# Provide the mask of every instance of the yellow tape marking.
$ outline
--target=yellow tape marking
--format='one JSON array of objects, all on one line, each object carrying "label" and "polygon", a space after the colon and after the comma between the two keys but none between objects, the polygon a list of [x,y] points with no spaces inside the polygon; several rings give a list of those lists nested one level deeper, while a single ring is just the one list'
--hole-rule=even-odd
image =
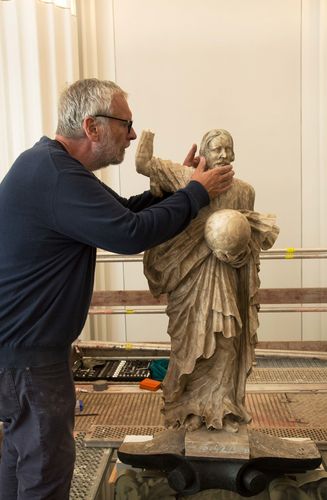
[{"label": "yellow tape marking", "polygon": [[295,248],[291,247],[290,247],[286,249],[286,252],[285,259],[292,259],[294,258]]}]

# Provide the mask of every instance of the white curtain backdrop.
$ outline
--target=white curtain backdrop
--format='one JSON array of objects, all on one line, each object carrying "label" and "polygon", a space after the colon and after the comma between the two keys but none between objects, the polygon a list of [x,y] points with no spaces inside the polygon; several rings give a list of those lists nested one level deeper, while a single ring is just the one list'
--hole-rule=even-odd
[{"label": "white curtain backdrop", "polygon": [[56,126],[58,94],[68,84],[79,78],[78,44],[77,27],[74,3],[67,0],[48,1],[36,0],[0,0],[0,107],[1,111],[0,130],[0,180],[5,175],[15,158],[25,149],[31,146],[43,135],[53,136]]}]

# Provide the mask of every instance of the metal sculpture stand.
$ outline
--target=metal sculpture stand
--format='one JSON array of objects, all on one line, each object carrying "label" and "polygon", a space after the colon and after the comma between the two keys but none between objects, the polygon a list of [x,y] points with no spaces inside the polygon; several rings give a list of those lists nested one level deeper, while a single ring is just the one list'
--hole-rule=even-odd
[{"label": "metal sculpture stand", "polygon": [[221,430],[208,431],[205,427],[193,432],[186,432],[182,429],[176,430],[167,430],[155,436],[152,441],[123,443],[118,451],[118,458],[125,463],[140,468],[163,471],[167,476],[170,487],[176,491],[185,495],[192,494],[208,489],[223,489],[235,492],[246,497],[251,497],[263,491],[272,479],[285,474],[296,474],[317,468],[321,462],[321,457],[317,448],[313,441],[307,440],[299,442],[275,437],[256,431],[248,430],[246,425],[242,425],[238,432],[234,434]]}]

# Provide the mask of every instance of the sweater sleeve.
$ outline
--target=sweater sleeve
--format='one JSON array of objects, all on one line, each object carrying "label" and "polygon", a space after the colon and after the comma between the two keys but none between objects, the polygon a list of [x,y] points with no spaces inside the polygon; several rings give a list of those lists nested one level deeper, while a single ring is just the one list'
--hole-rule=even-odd
[{"label": "sweater sleeve", "polygon": [[150,190],[145,191],[141,194],[136,195],[132,196],[128,199],[120,196],[108,186],[99,180],[102,187],[116,199],[124,206],[128,208],[134,212],[138,212],[155,204],[161,201],[172,194],[168,192],[163,192],[163,196],[157,197],[152,194]]},{"label": "sweater sleeve", "polygon": [[[170,239],[183,230],[197,214],[200,209],[209,203],[209,195],[202,185],[195,181],[191,181],[187,186],[165,199],[146,208],[134,211],[127,207],[120,196],[115,193],[115,195],[98,182],[97,178],[88,172],[80,169],[63,171],[59,173],[53,202],[53,214],[56,231],[75,240],[116,253],[129,254],[138,253]],[[148,195],[143,194],[137,201],[129,203],[134,210],[142,205],[142,196],[149,202]]]}]

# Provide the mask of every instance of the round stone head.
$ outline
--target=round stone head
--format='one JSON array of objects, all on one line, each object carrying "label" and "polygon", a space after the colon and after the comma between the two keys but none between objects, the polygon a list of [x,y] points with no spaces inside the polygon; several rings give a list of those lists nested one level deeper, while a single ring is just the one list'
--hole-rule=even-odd
[{"label": "round stone head", "polygon": [[219,166],[227,165],[231,163],[235,158],[233,145],[233,140],[231,134],[227,131],[223,129],[213,129],[206,133],[202,139],[199,151],[200,156],[204,156],[206,160],[206,164],[209,169]]}]

